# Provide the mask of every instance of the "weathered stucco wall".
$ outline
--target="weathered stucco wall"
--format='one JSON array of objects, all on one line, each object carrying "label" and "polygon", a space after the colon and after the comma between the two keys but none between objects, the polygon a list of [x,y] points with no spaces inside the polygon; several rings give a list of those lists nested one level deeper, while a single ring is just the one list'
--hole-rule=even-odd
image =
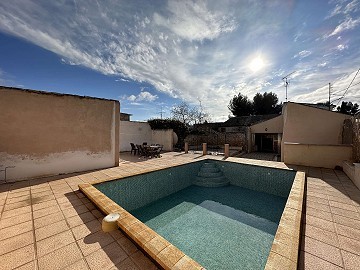
[{"label": "weathered stucco wall", "polygon": [[268,133],[270,134],[283,133],[283,117],[284,116],[280,115],[279,116],[263,122],[256,124],[252,125],[250,128],[251,133]]},{"label": "weathered stucco wall", "polygon": [[284,163],[288,164],[308,166],[317,167],[329,168],[333,169],[337,166],[342,166],[344,160],[349,160],[352,156],[352,149],[351,145],[318,145],[290,143],[284,143],[283,152],[284,159]]},{"label": "weathered stucco wall", "polygon": [[283,109],[284,121],[283,142],[290,142],[306,144],[342,144],[342,132],[344,120],[350,118],[350,116],[334,112],[294,103],[286,103]]},{"label": "weathered stucco wall", "polygon": [[152,130],[152,139],[153,143],[157,143],[163,145],[163,150],[166,151],[172,151],[173,149],[174,141],[173,130],[171,129],[165,129],[163,130]]},{"label": "weathered stucco wall", "polygon": [[[119,161],[119,102],[115,101],[85,97],[11,88],[0,87],[0,165],[16,167],[8,170],[7,179],[18,179],[65,173],[117,166]],[[4,179],[1,173],[0,179]]]},{"label": "weathered stucco wall", "polygon": [[149,144],[160,144],[164,146],[163,151],[173,151],[173,129],[167,130],[151,130],[150,125],[146,122],[120,121],[120,151],[130,151],[131,149],[130,143],[139,144],[143,144],[141,143],[146,142]]}]

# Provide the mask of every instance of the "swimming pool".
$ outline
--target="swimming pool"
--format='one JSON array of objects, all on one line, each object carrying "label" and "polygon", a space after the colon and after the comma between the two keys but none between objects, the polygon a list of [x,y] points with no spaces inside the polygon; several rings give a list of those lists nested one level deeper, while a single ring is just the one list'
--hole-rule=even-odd
[{"label": "swimming pool", "polygon": [[[221,265],[229,261],[232,266],[240,264],[261,268],[270,260],[274,261],[279,260],[279,246],[286,241],[288,230],[284,234],[284,226],[278,226],[280,216],[284,224],[289,222],[283,209],[285,204],[291,209],[295,209],[298,222],[298,208],[302,206],[301,184],[294,188],[294,179],[299,179],[294,171],[263,167],[231,162],[212,160],[229,181],[231,186],[216,188],[192,187],[202,166],[209,161],[205,160],[136,176],[98,184],[96,186],[101,192],[161,234],[190,256],[194,258],[209,269],[219,269],[217,263]],[[181,232],[174,234],[177,228],[186,228],[182,225],[194,221],[193,227],[198,228],[202,225],[209,225],[209,221],[203,221],[197,218],[201,216],[211,217],[213,225],[208,234],[212,234],[216,228],[221,228],[214,240],[200,235],[200,240],[193,240],[203,245],[203,253],[198,246],[192,244],[186,247],[186,243],[193,242],[183,239],[192,239],[193,232],[186,236]],[[248,202],[248,207],[233,207],[239,201],[234,199],[232,203],[221,201],[221,197],[245,197],[252,199],[256,198],[257,202],[253,204]],[[180,203],[171,208],[179,211],[184,214],[176,217],[174,213],[159,211],[161,204],[166,210],[174,199],[167,196],[171,194],[178,196]],[[226,237],[239,233],[239,243],[245,238],[256,239],[253,243],[247,246],[243,244],[236,245],[236,241],[230,244]],[[188,190],[198,202],[194,203],[190,199],[184,200],[179,196]],[[180,223],[176,224],[169,222],[161,223],[164,215],[170,220],[175,219]],[[273,241],[275,232],[282,237],[281,241]],[[220,191],[220,195],[206,197],[207,193],[216,193],[215,190]],[[259,199],[266,197],[275,199],[276,203]],[[220,234],[224,231],[231,232],[225,227],[230,225],[234,230],[230,233]],[[160,224],[168,224],[168,229],[159,230]],[[241,253],[241,248],[248,258],[235,255]],[[129,226],[135,224],[140,227],[135,217]],[[206,253],[210,246],[214,249],[213,253]],[[158,214],[149,219],[149,212]],[[215,263],[207,260],[209,258],[216,258]],[[256,232],[260,232],[259,237],[248,237],[254,236]],[[223,243],[222,247],[210,243]],[[252,205],[258,205],[257,209],[250,207]],[[195,249],[195,253],[191,254],[191,248]],[[87,194],[87,188],[81,188]],[[264,224],[257,228],[255,224]],[[181,202],[188,202],[184,206]],[[275,210],[276,214],[269,214]],[[156,210],[150,210],[151,206]],[[203,237],[207,241],[201,241]],[[234,261],[234,257],[240,259]],[[156,217],[160,217],[156,222]],[[254,252],[244,252],[250,250]],[[289,192],[291,195],[288,199]]]}]

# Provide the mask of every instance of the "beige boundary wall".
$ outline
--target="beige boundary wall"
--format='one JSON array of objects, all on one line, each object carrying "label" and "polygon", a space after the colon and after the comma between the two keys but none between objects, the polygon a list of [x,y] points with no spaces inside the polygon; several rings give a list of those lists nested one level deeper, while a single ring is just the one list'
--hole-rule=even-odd
[{"label": "beige boundary wall", "polygon": [[293,142],[305,144],[318,144],[333,145],[342,144],[342,133],[344,120],[350,118],[351,116],[339,113],[316,108],[300,104],[288,102],[284,105],[283,112],[284,121],[283,134],[283,142]]},{"label": "beige boundary wall", "polygon": [[353,182],[356,185],[359,190],[360,188],[360,163],[352,163],[348,161],[344,161],[343,164],[343,169],[346,174]]},{"label": "beige boundary wall", "polygon": [[336,166],[342,166],[343,160],[351,160],[352,156],[352,146],[342,144],[342,133],[344,120],[351,117],[348,115],[316,108],[300,104],[288,102],[283,108],[284,125],[283,132],[282,143],[281,160],[287,164],[302,165],[318,167],[333,168]]},{"label": "beige boundary wall", "polygon": [[[117,166],[119,162],[119,101],[62,94],[12,88],[0,87],[0,165],[7,166],[15,166],[15,168],[9,168],[7,174],[7,180],[12,180],[67,173]],[[4,180],[4,174],[0,174],[0,180]]]},{"label": "beige boundary wall", "polygon": [[164,146],[163,151],[172,151],[174,142],[173,129],[159,130],[151,130],[150,125],[146,122],[124,121],[120,121],[120,151],[130,151],[131,149],[130,143],[139,144],[143,144],[141,143],[146,142],[149,144],[160,144]]},{"label": "beige boundary wall", "polygon": [[284,143],[283,152],[284,159],[284,163],[289,164],[308,166],[329,168],[333,169],[337,166],[342,166],[344,160],[350,160],[352,156],[352,145],[328,145],[310,144],[288,143]]}]

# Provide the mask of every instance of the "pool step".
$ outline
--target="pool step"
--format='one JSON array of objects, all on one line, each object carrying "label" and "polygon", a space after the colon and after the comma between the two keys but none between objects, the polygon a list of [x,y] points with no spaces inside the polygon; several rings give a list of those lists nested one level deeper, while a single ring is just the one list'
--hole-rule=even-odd
[{"label": "pool step", "polygon": [[217,167],[215,163],[205,162],[200,169],[198,175],[194,184],[195,185],[206,187],[219,187],[224,186],[229,184],[229,180],[227,180],[222,171]]}]

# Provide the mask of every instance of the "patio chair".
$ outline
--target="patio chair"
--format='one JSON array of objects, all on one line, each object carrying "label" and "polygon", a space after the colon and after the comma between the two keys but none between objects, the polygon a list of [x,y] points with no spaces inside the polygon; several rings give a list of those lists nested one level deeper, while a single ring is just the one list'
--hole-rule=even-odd
[{"label": "patio chair", "polygon": [[133,152],[135,156],[138,150],[138,148],[133,144],[135,143],[130,143],[131,147],[131,155]]},{"label": "patio chair", "polygon": [[159,147],[155,150],[154,149],[153,156],[156,157],[160,158],[161,157],[160,153],[161,155],[162,147],[161,146]]},{"label": "patio chair", "polygon": [[141,145],[136,144],[136,146],[138,150],[138,155],[141,156],[143,155],[143,150]]}]

